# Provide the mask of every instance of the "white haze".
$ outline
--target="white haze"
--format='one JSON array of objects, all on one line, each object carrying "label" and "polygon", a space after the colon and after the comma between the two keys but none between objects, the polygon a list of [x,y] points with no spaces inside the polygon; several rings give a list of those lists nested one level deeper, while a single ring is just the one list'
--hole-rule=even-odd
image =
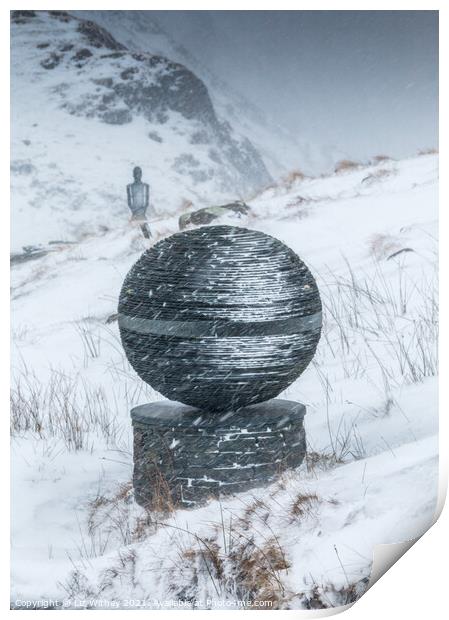
[{"label": "white haze", "polygon": [[318,147],[339,149],[351,158],[366,159],[375,154],[385,152],[394,157],[410,156],[422,148],[437,148],[438,133],[438,11],[149,11],[152,15],[173,38],[234,88],[288,128],[295,139],[303,140]]}]

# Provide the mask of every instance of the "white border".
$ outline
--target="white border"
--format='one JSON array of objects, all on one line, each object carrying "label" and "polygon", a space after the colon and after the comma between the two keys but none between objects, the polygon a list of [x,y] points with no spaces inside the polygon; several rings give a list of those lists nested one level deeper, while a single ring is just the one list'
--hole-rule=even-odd
[{"label": "white border", "polygon": [[[388,576],[380,579],[345,615],[349,619],[378,620],[380,615],[390,618],[405,617],[421,620],[422,616],[440,618],[446,606],[447,570],[446,551],[448,548],[449,512],[447,506],[438,522],[388,572]],[[199,1],[182,2],[166,0],[165,2],[127,2],[126,8],[115,2],[98,1],[93,5],[89,2],[49,2],[45,9],[66,10],[95,8],[101,10],[244,10],[440,10],[440,31],[447,34],[448,18],[442,2],[396,1],[331,2],[289,1],[268,2],[263,0],[244,2],[232,0],[211,2]],[[440,186],[440,216],[442,237],[440,247],[441,316],[445,319],[448,315],[448,277],[449,251],[447,241],[448,219],[448,179],[443,175]],[[2,159],[0,186],[3,190],[2,211],[3,219],[0,226],[2,260],[1,264],[2,290],[6,298],[6,287],[9,280],[9,225],[7,190],[9,186],[9,151],[5,138]],[[447,380],[440,385],[440,486],[439,513],[443,507],[447,484],[448,454],[447,389]],[[10,2],[8,7],[2,10],[1,30],[2,85],[9,86],[9,9],[42,9],[38,2]],[[3,381],[1,385],[2,400],[4,404],[2,441],[6,444],[1,452],[3,462],[2,473],[9,472],[9,429],[8,418],[9,404],[8,381]],[[443,37],[440,41],[440,109],[449,109],[447,93],[447,57],[448,45]],[[7,320],[2,320],[4,335],[1,360],[1,378],[9,377],[9,325]],[[442,323],[440,344],[441,362],[441,375],[449,378],[447,344],[448,329],[446,320]],[[1,576],[1,598],[5,610],[9,605],[9,567],[4,561]],[[0,102],[4,136],[9,138],[9,102],[6,96],[10,89],[5,88]],[[444,148],[447,135],[447,121],[443,116],[440,127],[440,158],[442,171],[448,169]],[[3,551],[9,547],[8,518],[2,513]],[[196,618],[212,613],[205,611],[189,612],[163,611],[157,615],[178,614],[186,620],[186,614],[195,613]],[[302,618],[323,616],[317,612],[291,611],[277,614],[295,614]],[[223,611],[219,613],[235,620],[238,614],[258,614],[262,612]],[[97,611],[94,618],[109,617],[110,611]],[[87,611],[60,611],[59,614],[83,614]],[[0,307],[6,316],[7,298]],[[10,486],[5,479],[3,490]]]}]

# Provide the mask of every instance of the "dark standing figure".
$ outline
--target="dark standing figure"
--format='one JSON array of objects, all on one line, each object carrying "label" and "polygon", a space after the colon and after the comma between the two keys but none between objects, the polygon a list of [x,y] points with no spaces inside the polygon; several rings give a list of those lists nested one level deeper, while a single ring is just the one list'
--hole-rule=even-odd
[{"label": "dark standing figure", "polygon": [[134,167],[133,172],[134,182],[127,185],[127,202],[132,214],[131,221],[139,222],[143,234],[145,238],[150,239],[151,233],[146,218],[146,212],[149,205],[149,185],[142,182],[142,171],[140,167]]}]

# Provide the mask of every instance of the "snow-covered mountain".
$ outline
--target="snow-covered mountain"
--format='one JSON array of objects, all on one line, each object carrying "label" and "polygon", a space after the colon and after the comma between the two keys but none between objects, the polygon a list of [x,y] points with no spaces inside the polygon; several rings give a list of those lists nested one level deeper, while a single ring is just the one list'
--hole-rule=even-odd
[{"label": "snow-covered mountain", "polygon": [[61,237],[75,237],[116,224],[126,213],[124,190],[134,165],[142,165],[145,180],[151,183],[153,210],[158,214],[180,210],[188,200],[199,206],[229,199],[242,198],[269,183],[271,178],[261,157],[253,145],[217,115],[206,85],[188,68],[162,55],[128,48],[97,24],[61,11],[13,11],[11,28],[12,58],[12,132],[13,246]]},{"label": "snow-covered mountain", "polygon": [[[162,605],[233,608],[255,600],[271,601],[274,608],[307,609],[343,605],[354,601],[367,587],[375,545],[412,539],[426,531],[434,517],[438,482],[437,341],[438,327],[436,238],[437,234],[438,156],[426,155],[403,161],[382,160],[373,165],[342,169],[340,173],[318,178],[291,177],[287,183],[270,188],[251,200],[252,214],[241,224],[275,236],[295,250],[314,273],[323,301],[323,332],[313,363],[282,396],[306,403],[307,458],[300,468],[285,475],[280,482],[191,510],[179,510],[169,515],[147,514],[134,503],[132,488],[132,436],[129,407],[162,398],[138,378],[126,362],[114,315],[123,278],[144,249],[145,239],[125,224],[12,268],[12,601],[54,599],[56,606],[127,606],[126,600],[155,609]],[[177,231],[177,216],[160,217],[153,225],[154,241]],[[84,192],[95,192],[95,176]]]},{"label": "snow-covered mountain", "polygon": [[129,49],[163,55],[186,66],[202,79],[207,86],[215,108],[221,118],[226,119],[234,129],[249,138],[262,156],[269,171],[273,176],[278,176],[291,169],[299,168],[307,174],[314,174],[326,171],[345,155],[334,147],[311,144],[299,139],[277,119],[270,118],[256,105],[230,86],[225,77],[216,75],[207,65],[207,58],[199,59],[184,46],[179,44],[158,22],[151,11],[92,11],[87,10],[70,12],[76,15],[94,21],[108,30],[118,40]]}]

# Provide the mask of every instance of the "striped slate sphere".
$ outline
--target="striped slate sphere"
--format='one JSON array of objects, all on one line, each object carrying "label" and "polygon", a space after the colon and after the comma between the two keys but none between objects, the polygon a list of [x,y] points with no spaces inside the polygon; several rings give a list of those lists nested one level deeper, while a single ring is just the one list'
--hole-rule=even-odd
[{"label": "striped slate sphere", "polygon": [[210,411],[234,410],[275,397],[297,379],[309,364],[315,352],[321,333],[321,301],[316,283],[308,268],[294,252],[279,240],[260,232],[232,226],[210,226],[175,234],[160,241],[144,253],[127,274],[120,294],[118,312],[119,330],[126,355],[131,365],[142,379],[167,398]]}]

